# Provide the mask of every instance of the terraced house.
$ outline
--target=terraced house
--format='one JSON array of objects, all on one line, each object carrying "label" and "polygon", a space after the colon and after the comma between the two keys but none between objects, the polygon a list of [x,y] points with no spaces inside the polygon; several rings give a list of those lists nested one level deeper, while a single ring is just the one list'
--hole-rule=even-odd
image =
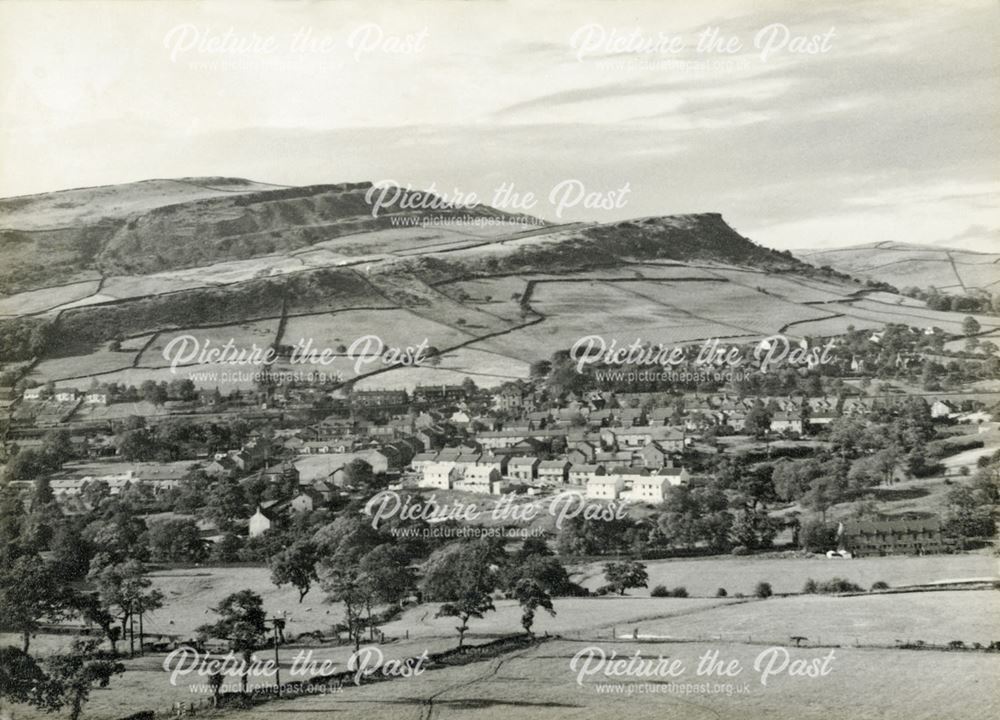
[{"label": "terraced house", "polygon": [[863,521],[844,523],[840,529],[840,548],[849,551],[856,557],[892,555],[901,554],[918,555],[950,552],[956,549],[956,542],[943,534],[941,522],[937,519],[926,520],[874,521]]}]

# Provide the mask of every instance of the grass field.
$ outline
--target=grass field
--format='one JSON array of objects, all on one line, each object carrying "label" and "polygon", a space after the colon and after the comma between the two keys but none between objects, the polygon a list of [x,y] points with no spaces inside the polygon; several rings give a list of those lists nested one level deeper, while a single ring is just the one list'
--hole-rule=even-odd
[{"label": "grass field", "polygon": [[[994,681],[1000,666],[1000,657],[981,653],[854,648],[855,642],[892,645],[897,640],[988,642],[1000,633],[1000,594],[991,590],[868,595],[853,597],[803,596],[757,600],[640,597],[556,598],[554,617],[539,611],[534,628],[538,635],[559,634],[564,638],[494,660],[424,673],[419,677],[347,689],[343,693],[270,703],[252,712],[228,711],[224,717],[251,720],[289,716],[354,718],[383,716],[389,708],[395,717],[478,717],[604,717],[622,711],[638,717],[711,717],[772,718],[797,717],[922,718],[987,718],[998,709]],[[167,607],[146,619],[146,634],[169,633],[183,637],[215,617],[208,609],[228,594],[249,586],[262,595],[268,615],[289,611],[288,633],[293,636],[308,630],[327,631],[343,614],[339,605],[323,603],[317,588],[298,605],[294,589],[271,586],[265,568],[232,567],[179,569],[155,572],[153,582],[167,593]],[[161,653],[124,661],[129,671],[105,690],[95,691],[83,717],[110,720],[143,709],[167,710],[173,703],[205,698],[189,686],[203,682],[195,674],[181,679],[176,687],[170,684]],[[587,677],[580,686],[569,664],[574,654],[592,645],[620,655],[665,656],[682,661],[687,671],[678,678],[653,680],[655,686],[599,692],[594,683],[612,681],[641,682],[645,679]],[[398,619],[383,625],[385,658],[408,657],[455,647],[455,618],[436,618],[436,603],[409,607]],[[762,686],[752,664],[769,643],[787,645],[791,635],[805,636],[808,647],[789,649],[794,657],[817,659],[830,651],[814,645],[838,644],[828,677],[806,678],[777,674]],[[720,659],[741,661],[750,694],[728,694],[723,686],[707,692],[680,686],[707,680],[693,672],[699,657],[706,651],[718,651]],[[520,607],[512,600],[496,600],[496,610],[470,622],[470,645],[519,631]],[[292,644],[281,649],[280,660],[285,681],[294,655],[312,650],[314,661],[330,660],[343,670],[351,648]],[[68,636],[40,636],[33,643],[43,653],[66,647]],[[876,691],[888,686],[920,697],[889,703]],[[914,558],[927,567],[920,571],[910,568],[910,576],[926,578],[941,572],[929,558]],[[730,560],[696,561],[707,575],[713,562],[725,568]],[[17,707],[14,717],[32,719],[46,716]],[[800,561],[775,561],[788,573]],[[960,713],[947,700],[962,695]],[[270,659],[272,650],[264,648],[257,656]],[[738,560],[746,566],[766,561]]]},{"label": "grass field", "polygon": [[977,288],[992,289],[998,281],[996,262],[1000,259],[1000,254],[972,252],[962,250],[887,242],[878,243],[819,251],[799,251],[795,254],[816,265],[827,265],[860,278],[886,281],[900,288],[911,286],[926,288],[932,286],[946,292],[959,292],[965,289]]},{"label": "grass field", "polygon": [[[847,649],[835,650],[826,677],[797,677],[784,673],[770,676],[764,686],[753,666],[765,647],[717,643],[663,644],[601,643],[599,647],[607,656],[632,657],[638,649],[643,659],[668,658],[679,661],[684,672],[674,679],[590,676],[580,679],[570,666],[574,656],[591,644],[557,640],[491,661],[427,672],[418,677],[349,689],[342,694],[310,697],[274,703],[230,716],[243,720],[268,720],[284,716],[362,718],[385,716],[387,709],[399,720],[435,719],[514,720],[543,717],[564,719],[623,717],[654,720],[745,720],[782,719],[922,720],[994,718],[1000,710],[1000,698],[995,691],[995,678],[1000,668],[1000,657],[994,655]],[[739,662],[739,674],[728,680],[695,673],[700,656],[716,650],[721,660]],[[821,660],[829,650],[790,649],[790,659]]]},{"label": "grass field", "polygon": [[[685,586],[691,595],[712,596],[720,586],[725,588],[730,596],[740,593],[751,595],[758,581],[769,581],[775,593],[798,593],[809,578],[820,581],[839,576],[867,588],[880,579],[893,587],[969,578],[1000,578],[997,559],[986,555],[965,554],[916,557],[894,556],[863,558],[848,560],[832,560],[824,557],[798,558],[758,556],[744,557],[646,561],[650,588],[661,583],[668,587]],[[592,589],[604,584],[602,561],[577,567],[576,581]],[[648,588],[628,591],[635,595],[648,595]]]}]

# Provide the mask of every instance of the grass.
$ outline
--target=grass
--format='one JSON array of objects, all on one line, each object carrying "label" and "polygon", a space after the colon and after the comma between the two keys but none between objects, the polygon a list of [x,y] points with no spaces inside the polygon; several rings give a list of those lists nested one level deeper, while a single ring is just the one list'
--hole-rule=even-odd
[{"label": "grass", "polygon": [[[712,596],[718,587],[725,587],[730,597],[737,593],[752,594],[756,583],[763,580],[771,583],[775,593],[799,593],[807,579],[825,580],[835,576],[843,577],[866,588],[880,579],[894,587],[963,578],[998,578],[997,560],[985,555],[965,554],[916,557],[902,556],[873,557],[848,560],[833,560],[822,557],[800,558],[753,556],[734,558],[678,559],[646,562],[650,588],[662,583],[668,587],[683,586],[694,596]],[[604,584],[603,562],[594,562],[578,567],[574,580],[592,589]],[[629,591],[637,595],[648,595],[647,589]]]},{"label": "grass", "polygon": [[[828,676],[815,678],[773,675],[764,686],[753,666],[764,647],[723,644],[658,644],[601,643],[602,651],[630,658],[638,649],[645,660],[666,657],[680,661],[685,672],[677,679],[589,676],[579,682],[570,665],[575,654],[587,646],[579,642],[551,642],[488,662],[429,671],[418,677],[349,689],[342,695],[317,696],[275,703],[229,715],[240,720],[269,720],[289,714],[350,719],[383,716],[389,708],[398,717],[425,717],[428,710],[438,719],[495,719],[626,717],[642,720],[759,720],[773,718],[885,720],[987,719],[1000,712],[1000,697],[994,692],[1000,657],[975,654],[836,649]],[[717,651],[721,660],[739,662],[740,674],[729,680],[695,673],[700,657],[708,651]],[[819,660],[830,651],[804,648],[790,650],[792,659]],[[601,692],[597,686],[625,682],[622,692]],[[746,683],[748,692],[736,694],[735,688]]]}]

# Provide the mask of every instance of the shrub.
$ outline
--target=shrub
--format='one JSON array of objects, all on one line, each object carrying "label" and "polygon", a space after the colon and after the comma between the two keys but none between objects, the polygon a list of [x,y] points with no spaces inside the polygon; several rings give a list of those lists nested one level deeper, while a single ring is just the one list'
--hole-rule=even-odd
[{"label": "shrub", "polygon": [[738,545],[733,548],[731,552],[732,555],[737,556],[749,555],[751,552],[747,546],[743,545]]},{"label": "shrub", "polygon": [[863,588],[856,584],[839,577],[835,577],[830,580],[819,584],[817,587],[817,592],[830,594],[834,593],[855,592],[863,592]]},{"label": "shrub", "polygon": [[721,588],[718,588],[715,594],[716,597],[727,597],[727,592],[725,588],[719,587]]},{"label": "shrub", "polygon": [[675,587],[671,593],[672,597],[679,598],[686,598],[689,596],[688,592],[684,586]]},{"label": "shrub", "polygon": [[663,585],[657,585],[651,590],[650,597],[669,597],[670,593],[668,589]]},{"label": "shrub", "polygon": [[872,584],[871,589],[872,591],[881,590],[887,590],[890,586],[884,581],[879,580]]},{"label": "shrub", "polygon": [[818,585],[816,581],[809,577],[804,585],[802,592],[806,594],[814,594],[818,592]]},{"label": "shrub", "polygon": [[770,583],[762,581],[756,585],[755,592],[755,596],[762,599],[770,597],[774,594]]}]

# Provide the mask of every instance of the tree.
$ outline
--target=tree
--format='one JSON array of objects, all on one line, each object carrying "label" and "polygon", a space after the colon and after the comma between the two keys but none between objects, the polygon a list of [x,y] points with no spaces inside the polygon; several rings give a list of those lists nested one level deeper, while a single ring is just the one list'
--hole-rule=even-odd
[{"label": "tree", "polygon": [[345,486],[362,490],[375,490],[379,489],[379,484],[373,471],[371,464],[360,458],[355,458],[343,468]]},{"label": "tree", "polygon": [[755,596],[761,599],[765,599],[773,595],[773,591],[769,582],[761,581],[756,585],[755,592]]},{"label": "tree", "polygon": [[[129,633],[133,620],[138,616],[140,620],[144,614],[160,608],[163,604],[163,593],[156,589],[151,589],[152,581],[147,577],[145,568],[140,561],[133,559],[124,562],[100,565],[92,569],[88,577],[97,587],[98,596],[105,611],[113,615],[121,624],[121,638],[128,634],[134,647],[134,632]],[[109,637],[112,642],[112,651],[116,652],[114,641]]]},{"label": "tree", "polygon": [[437,617],[458,617],[461,624],[455,628],[459,634],[459,648],[463,645],[470,618],[483,618],[485,613],[495,609],[491,595],[496,586],[496,569],[504,560],[502,547],[485,538],[476,541],[453,543],[434,553],[428,561],[423,582],[421,588],[425,597],[433,600],[438,599],[448,601],[440,606]]},{"label": "tree", "polygon": [[463,646],[465,633],[467,632],[469,620],[473,618],[482,619],[486,612],[495,610],[492,597],[480,589],[471,589],[462,594],[460,599],[454,602],[448,602],[441,605],[435,617],[458,617],[461,624],[456,627],[459,637],[458,648]]},{"label": "tree", "polygon": [[745,417],[743,428],[746,433],[752,435],[757,438],[762,438],[769,432],[772,420],[772,414],[764,404],[758,399]]},{"label": "tree", "polygon": [[149,529],[148,538],[149,546],[154,559],[171,562],[200,562],[207,557],[207,548],[194,519],[186,519],[178,518],[154,523]]},{"label": "tree", "polygon": [[622,562],[610,562],[604,565],[604,576],[608,582],[620,595],[624,595],[628,588],[647,587],[648,575],[645,565],[635,560],[627,560]]},{"label": "tree", "polygon": [[318,582],[318,577],[316,569],[317,553],[315,543],[304,539],[296,542],[270,559],[269,563],[271,570],[271,582],[280,587],[286,584],[291,584],[298,590],[300,604],[311,588],[313,582]]},{"label": "tree", "polygon": [[345,623],[349,640],[353,641],[356,653],[359,649],[364,635],[365,623],[363,612],[366,605],[371,602],[370,597],[374,590],[361,575],[357,566],[338,557],[338,562],[325,561],[320,567],[319,576],[321,585],[327,591],[329,601],[340,602],[344,605]]},{"label": "tree", "polygon": [[62,707],[62,688],[49,677],[35,659],[23,650],[13,646],[0,647],[0,698],[13,703],[26,704],[47,712],[53,712]]},{"label": "tree", "polygon": [[70,720],[78,720],[92,688],[96,685],[103,688],[108,686],[112,677],[125,673],[125,666],[114,659],[113,655],[98,650],[99,640],[75,640],[70,654],[52,656],[47,662],[47,666],[53,679],[61,689],[64,702],[70,706]]},{"label": "tree", "polygon": [[527,635],[532,635],[532,628],[536,612],[539,607],[544,608],[551,616],[556,614],[552,604],[552,599],[542,586],[535,580],[528,578],[523,578],[514,586],[513,593],[522,609],[521,623]]},{"label": "tree", "polygon": [[981,329],[981,326],[975,318],[971,316],[966,316],[962,322],[962,331],[964,335],[969,336],[975,335],[979,333]]},{"label": "tree", "polygon": [[54,573],[52,566],[46,563],[36,554],[25,554],[7,563],[0,570],[0,626],[21,635],[23,652],[28,653],[31,639],[37,631],[42,620],[58,621],[72,615],[73,605],[73,596]]},{"label": "tree", "polygon": [[266,617],[261,596],[249,589],[245,589],[229,595],[216,607],[211,609],[221,617],[216,623],[204,625],[197,629],[198,635],[227,640],[231,651],[242,654],[244,662],[241,677],[242,694],[246,694],[250,664],[254,651],[262,647],[267,636]]}]

